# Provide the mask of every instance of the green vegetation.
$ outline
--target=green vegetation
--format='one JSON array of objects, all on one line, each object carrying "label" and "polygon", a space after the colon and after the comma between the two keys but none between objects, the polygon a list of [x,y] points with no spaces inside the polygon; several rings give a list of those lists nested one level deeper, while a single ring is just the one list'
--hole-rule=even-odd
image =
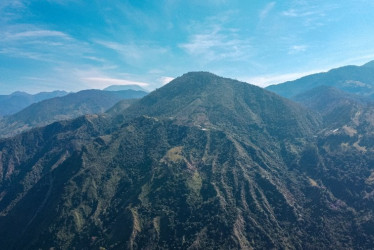
[{"label": "green vegetation", "polygon": [[[122,110],[120,105],[110,114],[80,117],[74,120],[58,122],[0,141],[0,249],[240,249],[367,249],[374,245],[374,215],[373,155],[372,128],[373,115],[367,105],[349,105],[331,98],[326,110],[313,111],[255,86],[203,72],[186,74]],[[335,120],[329,119],[337,110],[350,113]],[[308,101],[318,104],[318,100],[316,95]]]}]

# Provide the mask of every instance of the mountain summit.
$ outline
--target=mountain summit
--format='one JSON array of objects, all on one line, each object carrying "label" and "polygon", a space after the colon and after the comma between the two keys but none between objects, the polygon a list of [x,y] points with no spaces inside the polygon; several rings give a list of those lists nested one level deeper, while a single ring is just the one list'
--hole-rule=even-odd
[{"label": "mountain summit", "polygon": [[308,135],[314,131],[318,125],[318,119],[309,111],[290,101],[273,94],[258,87],[247,83],[220,77],[208,72],[191,72],[175,79],[165,86],[153,92],[126,110],[123,115],[126,117],[135,117],[141,115],[170,118],[174,119],[184,124],[197,125],[202,127],[226,129],[232,131],[245,133],[255,131],[276,137],[290,136],[294,137]]},{"label": "mountain summit", "polygon": [[[62,121],[24,133],[13,138],[0,141],[0,249],[36,249],[40,248],[79,249],[218,249],[305,249],[366,248],[373,245],[372,224],[373,187],[369,167],[373,159],[365,151],[353,152],[360,155],[360,164],[344,172],[345,164],[354,163],[349,154],[335,151],[326,135],[319,115],[297,104],[256,86],[204,72],[192,72],[175,79],[165,86],[151,93],[122,111],[118,109],[112,114],[85,116],[69,121]],[[343,191],[334,187],[339,178],[350,183]],[[349,178],[348,172],[352,170],[356,177]],[[328,172],[331,165],[335,171]]]}]

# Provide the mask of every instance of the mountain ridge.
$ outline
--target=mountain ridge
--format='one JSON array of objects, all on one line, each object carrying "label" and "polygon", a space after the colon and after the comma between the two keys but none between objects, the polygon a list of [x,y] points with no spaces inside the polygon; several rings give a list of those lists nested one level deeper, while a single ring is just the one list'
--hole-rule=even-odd
[{"label": "mountain ridge", "polygon": [[294,96],[306,91],[322,85],[334,87],[349,93],[372,97],[374,93],[374,70],[371,66],[374,62],[372,61],[360,66],[350,65],[332,69],[327,72],[325,72],[309,75],[293,81],[289,81],[275,85],[271,85],[265,88],[287,98],[291,98]]},{"label": "mountain ridge", "polygon": [[0,116],[4,116],[13,114],[32,104],[43,100],[68,94],[67,92],[56,90],[58,91],[48,92],[41,92],[33,95],[25,92],[18,91],[13,93],[9,95],[0,95]]},{"label": "mountain ridge", "polygon": [[141,91],[127,90],[117,91],[85,90],[75,93],[71,93],[62,97],[58,97],[47,99],[37,103],[35,103],[12,115],[0,119],[0,137],[8,137],[29,129],[46,125],[55,121],[75,118],[82,115],[91,114],[102,113],[106,111],[119,101],[125,99],[133,99],[145,96],[148,93]]}]

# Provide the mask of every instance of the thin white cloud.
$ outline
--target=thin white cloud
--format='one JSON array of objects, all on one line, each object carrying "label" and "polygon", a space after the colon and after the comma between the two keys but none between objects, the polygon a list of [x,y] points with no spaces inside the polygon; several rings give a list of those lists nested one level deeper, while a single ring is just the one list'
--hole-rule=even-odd
[{"label": "thin white cloud", "polygon": [[159,79],[163,86],[164,85],[165,85],[175,79],[176,78],[170,77],[165,76],[163,77],[162,77]]},{"label": "thin white cloud", "polygon": [[96,57],[94,56],[83,56],[83,58],[93,61],[101,63],[106,63],[107,61],[105,59]]},{"label": "thin white cloud", "polygon": [[111,49],[124,56],[129,60],[139,60],[141,57],[142,52],[136,45],[132,45],[122,44],[114,42],[106,41],[96,41],[96,43],[101,45],[107,48]]},{"label": "thin white cloud", "polygon": [[99,84],[99,86],[119,85],[138,85],[142,87],[146,87],[150,85],[149,84],[144,82],[135,81],[123,79],[119,79],[107,77],[87,77],[85,78],[80,79],[87,82],[89,82]]},{"label": "thin white cloud", "polygon": [[282,14],[283,16],[292,17],[305,17],[315,15],[321,14],[321,11],[316,10],[316,11],[305,10],[289,9],[290,10],[283,11]]},{"label": "thin white cloud", "polygon": [[14,33],[8,32],[3,33],[0,37],[3,40],[12,40],[31,39],[52,38],[57,38],[71,40],[71,37],[63,32],[51,30],[33,30],[31,31],[26,31]]},{"label": "thin white cloud", "polygon": [[50,82],[51,80],[50,78],[36,77],[30,76],[26,76],[21,78],[23,79],[35,81],[37,81]]},{"label": "thin white cloud", "polygon": [[209,63],[213,61],[219,60],[223,60],[238,61],[248,58],[252,54],[251,51],[252,47],[251,42],[249,38],[243,39],[239,38],[237,30],[233,29],[225,29],[218,25],[214,25],[211,29],[202,31],[191,35],[188,42],[180,44],[179,43],[179,47],[186,51],[190,55],[198,57],[204,63]]},{"label": "thin white cloud", "polygon": [[23,1],[19,0],[1,0],[0,3],[0,22],[2,21],[6,23],[7,22],[13,20],[15,20],[21,17],[23,13],[27,8]]},{"label": "thin white cloud", "polygon": [[23,1],[17,0],[2,0],[0,3],[0,10],[6,9],[9,8],[14,9],[25,8],[25,3],[24,5]]},{"label": "thin white cloud", "polygon": [[301,52],[305,52],[308,48],[308,46],[306,45],[295,45],[291,46],[289,50],[289,54],[296,54]]},{"label": "thin white cloud", "polygon": [[127,44],[122,44],[117,42],[105,41],[95,41],[96,43],[109,49],[113,50],[122,56],[123,59],[127,62],[131,63],[138,62],[144,60],[149,59],[153,57],[160,56],[166,53],[168,49],[157,46],[146,44],[137,44],[133,43]]},{"label": "thin white cloud", "polygon": [[277,84],[298,79],[304,76],[327,71],[328,70],[313,70],[311,71],[299,72],[283,74],[275,75],[266,75],[251,77],[245,77],[239,78],[240,80],[262,87],[266,87],[273,84]]},{"label": "thin white cloud", "polygon": [[269,3],[261,10],[259,15],[260,19],[261,20],[265,19],[274,7],[275,7],[276,3],[277,2],[271,2]]},{"label": "thin white cloud", "polygon": [[[160,26],[160,20],[155,19],[152,15],[148,15],[145,11],[140,8],[136,7],[133,3],[132,5],[129,1],[114,1],[113,7],[120,11],[121,15],[123,15],[119,19],[122,24],[128,22],[134,24],[141,25],[143,30],[144,29],[155,31],[160,28],[165,28]],[[112,16],[108,16],[106,21],[110,23],[114,21]]]},{"label": "thin white cloud", "polygon": [[2,48],[4,49],[0,49],[0,54],[7,55],[7,56],[30,59],[35,60],[50,62],[54,62],[53,61],[46,57],[44,57],[42,53],[35,52],[33,51],[29,51],[17,48]]},{"label": "thin white cloud", "polygon": [[92,54],[93,50],[91,49],[90,45],[85,42],[73,38],[68,34],[57,30],[43,29],[34,25],[20,24],[12,25],[6,26],[2,33],[0,31],[0,53],[9,57],[30,59],[58,64],[65,61],[70,61],[72,57],[77,57],[82,58],[85,56],[93,56]]},{"label": "thin white cloud", "polygon": [[281,15],[286,18],[296,19],[304,26],[309,29],[315,29],[325,25],[330,22],[334,21],[334,18],[329,18],[331,11],[333,11],[339,8],[339,4],[331,3],[327,1],[327,2],[300,1],[293,2],[295,4],[291,4],[290,8],[282,12],[281,11]]}]

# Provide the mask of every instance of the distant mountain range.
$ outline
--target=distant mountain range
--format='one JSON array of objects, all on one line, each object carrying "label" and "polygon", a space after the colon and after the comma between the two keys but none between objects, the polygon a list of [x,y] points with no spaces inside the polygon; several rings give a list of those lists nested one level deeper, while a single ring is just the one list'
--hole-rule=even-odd
[{"label": "distant mountain range", "polygon": [[56,97],[37,102],[14,114],[0,119],[0,137],[9,137],[29,129],[46,125],[56,121],[75,118],[82,115],[102,113],[121,100],[126,99],[136,99],[145,96],[147,93],[143,91],[128,90],[118,91],[86,90],[75,93],[71,93],[61,97]]},{"label": "distant mountain range", "polygon": [[148,92],[148,91],[138,85],[132,84],[134,85],[112,85],[104,89],[106,91],[115,91],[128,90],[132,90]]},{"label": "distant mountain range", "polygon": [[[374,244],[374,128],[374,116],[370,102],[331,87],[321,87],[317,84],[308,84],[291,94],[299,104],[271,92],[249,84],[203,72],[192,72],[182,76],[133,103],[119,102],[106,113],[81,116],[73,120],[56,122],[0,141],[0,249],[7,249],[199,249],[370,249]],[[347,73],[345,82],[356,78]]]},{"label": "distant mountain range", "polygon": [[46,99],[63,96],[67,94],[67,92],[63,91],[54,91],[52,92],[43,92],[33,95],[23,92],[15,92],[9,95],[0,95],[0,117],[13,114],[32,104]]},{"label": "distant mountain range", "polygon": [[[65,91],[41,92],[36,94],[30,94],[23,92],[18,91],[8,95],[0,95],[0,116],[6,116],[14,114],[18,112],[32,104],[48,99],[56,97],[60,97],[64,96],[69,93]],[[148,91],[139,86],[140,85],[112,85],[104,89],[106,91],[116,91],[131,90],[135,91],[148,92]]]},{"label": "distant mountain range", "polygon": [[362,95],[367,97],[374,98],[374,61],[373,61],[361,66],[347,66],[331,70],[325,73],[320,73],[306,76],[296,80],[287,82],[280,84],[268,86],[266,89],[288,98],[292,98],[292,97],[319,86],[328,86],[337,88],[348,93]]}]

